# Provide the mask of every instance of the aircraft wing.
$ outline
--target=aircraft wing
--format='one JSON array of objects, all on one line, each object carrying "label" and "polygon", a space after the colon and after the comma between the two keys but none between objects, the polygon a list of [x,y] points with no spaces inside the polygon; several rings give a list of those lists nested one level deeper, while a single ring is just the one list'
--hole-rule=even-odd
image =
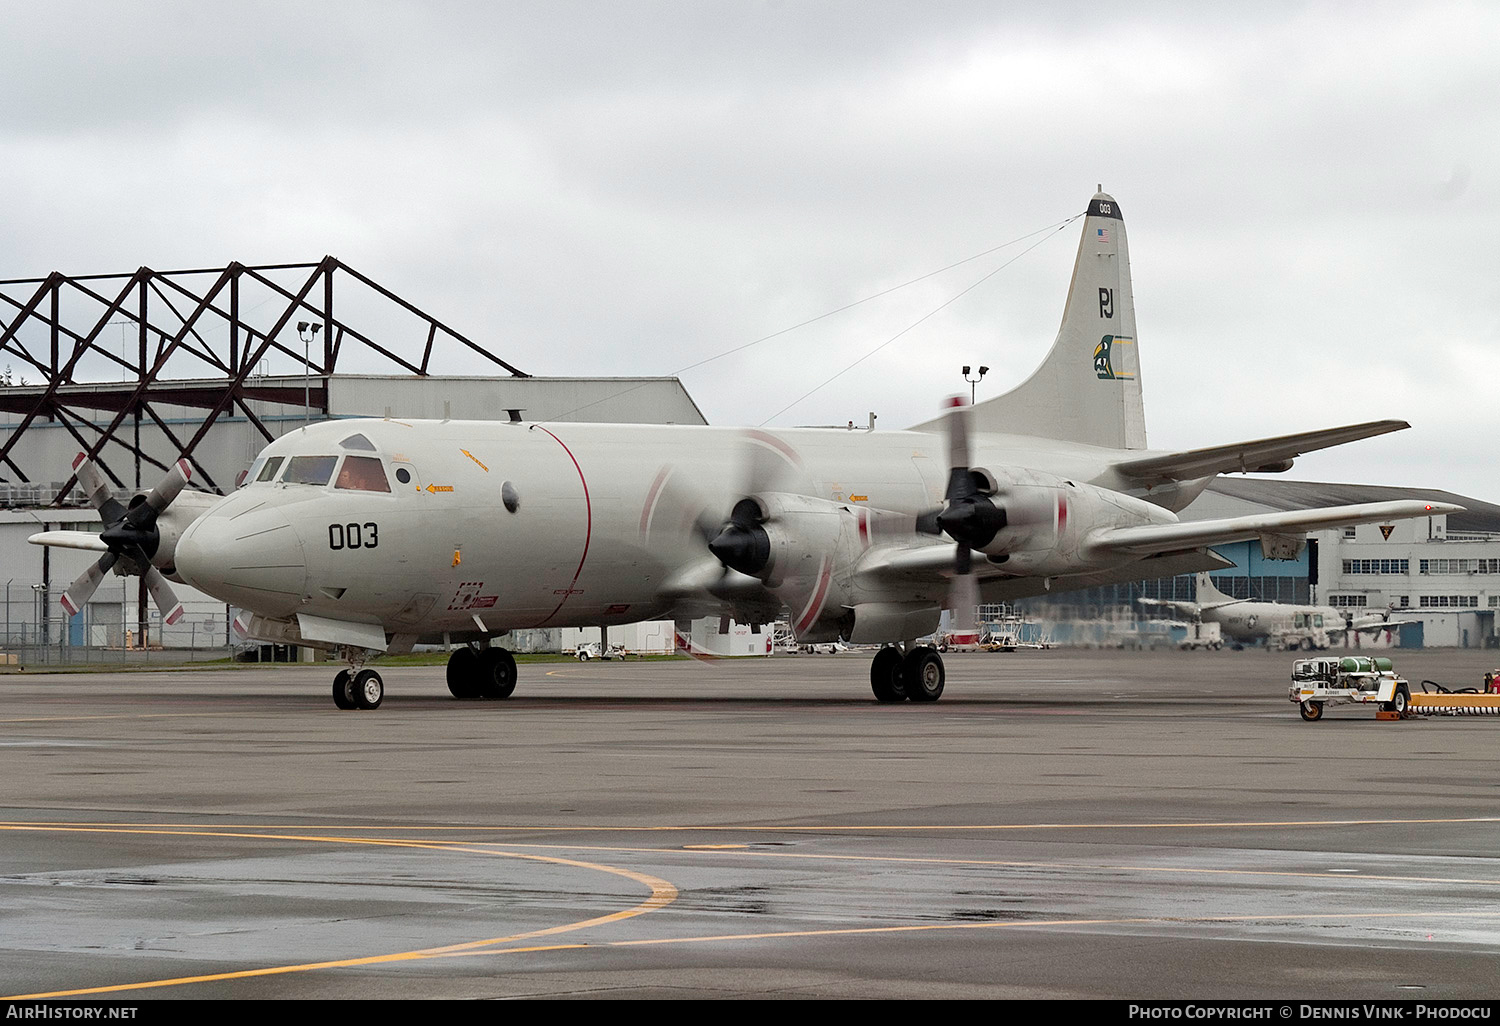
[{"label": "aircraft wing", "polygon": [[[1017,576],[976,556],[973,567],[983,602],[994,602],[1055,592],[1064,592],[1147,579],[1153,579],[1234,566],[1233,561],[1207,549],[1189,547],[1187,551],[1177,551],[1149,557],[1120,566],[1088,573],[1055,577]],[[922,581],[944,580],[953,574],[955,545],[948,543],[872,551],[856,572],[861,584],[874,588],[908,585]]]},{"label": "aircraft wing", "polygon": [[1196,479],[1229,472],[1275,472],[1288,469],[1292,458],[1302,454],[1410,427],[1408,422],[1397,420],[1383,420],[1347,426],[1131,459],[1115,464],[1115,469],[1125,476],[1148,482]]},{"label": "aircraft wing", "polygon": [[1107,529],[1094,534],[1088,543],[1092,552],[1108,551],[1144,555],[1165,553],[1257,538],[1278,539],[1302,535],[1309,531],[1355,524],[1460,512],[1465,507],[1446,503],[1427,503],[1417,500],[1396,500],[1201,521]]},{"label": "aircraft wing", "polygon": [[1341,633],[1348,630],[1358,633],[1378,633],[1389,630],[1395,630],[1401,627],[1422,622],[1421,620],[1395,620],[1355,625],[1351,628],[1340,627],[1335,630]]}]

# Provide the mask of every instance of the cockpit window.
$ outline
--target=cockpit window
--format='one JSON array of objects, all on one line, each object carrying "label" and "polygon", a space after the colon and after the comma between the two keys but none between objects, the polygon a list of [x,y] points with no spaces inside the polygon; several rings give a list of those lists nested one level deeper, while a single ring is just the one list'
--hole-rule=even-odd
[{"label": "cockpit window", "polygon": [[258,474],[254,477],[254,481],[259,482],[266,482],[274,479],[284,460],[283,456],[275,456],[268,459]]},{"label": "cockpit window", "polygon": [[287,470],[282,480],[284,484],[326,485],[331,478],[338,456],[295,456],[290,459]]},{"label": "cockpit window", "polygon": [[376,448],[364,434],[355,434],[346,438],[340,443],[343,448],[353,450],[367,451],[374,452]]},{"label": "cockpit window", "polygon": [[377,457],[351,456],[346,457],[335,484],[335,488],[342,489],[387,492],[391,490],[381,462]]}]

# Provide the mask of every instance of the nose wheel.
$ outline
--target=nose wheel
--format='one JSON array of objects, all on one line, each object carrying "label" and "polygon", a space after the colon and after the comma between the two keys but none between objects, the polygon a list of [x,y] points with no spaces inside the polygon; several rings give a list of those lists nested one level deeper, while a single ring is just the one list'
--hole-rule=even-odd
[{"label": "nose wheel", "polygon": [[368,669],[345,669],[338,673],[333,681],[332,696],[336,707],[342,710],[353,710],[357,709],[372,710],[378,708],[383,700],[383,680],[376,671]]}]

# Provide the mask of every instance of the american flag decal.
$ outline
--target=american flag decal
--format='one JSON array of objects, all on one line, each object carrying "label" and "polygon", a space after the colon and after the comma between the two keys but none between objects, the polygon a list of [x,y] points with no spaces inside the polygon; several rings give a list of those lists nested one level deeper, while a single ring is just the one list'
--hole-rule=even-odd
[{"label": "american flag decal", "polygon": [[1101,243],[1108,243],[1110,240],[1110,234],[1108,228],[1100,228],[1096,230],[1097,241]]}]

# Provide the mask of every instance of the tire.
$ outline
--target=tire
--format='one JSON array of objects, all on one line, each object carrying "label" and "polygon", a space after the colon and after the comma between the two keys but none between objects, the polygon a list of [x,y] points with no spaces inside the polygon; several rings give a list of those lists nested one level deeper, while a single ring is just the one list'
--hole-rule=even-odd
[{"label": "tire", "polygon": [[891,645],[880,650],[871,663],[871,680],[872,690],[879,703],[897,703],[905,700],[906,696],[902,681],[903,658],[901,651]]},{"label": "tire", "polygon": [[446,670],[446,681],[451,694],[457,699],[470,699],[478,696],[479,669],[477,653],[466,645],[455,650],[450,656]]},{"label": "tire", "polygon": [[479,696],[488,699],[506,699],[513,693],[517,682],[517,670],[515,660],[508,650],[501,648],[490,648],[480,652],[478,661]]},{"label": "tire", "polygon": [[1390,710],[1404,716],[1408,711],[1410,696],[1408,688],[1405,684],[1398,684],[1393,696],[1393,700],[1389,705]]},{"label": "tire", "polygon": [[579,651],[577,654],[577,659],[582,662],[586,662],[589,661],[590,657],[588,653],[584,651]]},{"label": "tire", "polygon": [[937,651],[929,647],[919,647],[906,655],[902,667],[903,690],[910,701],[927,703],[937,701],[944,689],[945,675],[942,658]]},{"label": "tire", "polygon": [[1299,709],[1301,717],[1304,721],[1312,722],[1320,720],[1323,714],[1323,702],[1307,700],[1300,703]]},{"label": "tire", "polygon": [[335,676],[332,687],[332,695],[335,706],[341,710],[352,710],[357,707],[352,687],[353,675],[349,669],[343,669]]},{"label": "tire", "polygon": [[355,675],[350,689],[357,708],[364,710],[372,710],[378,708],[383,700],[383,680],[375,670],[365,669]]}]

